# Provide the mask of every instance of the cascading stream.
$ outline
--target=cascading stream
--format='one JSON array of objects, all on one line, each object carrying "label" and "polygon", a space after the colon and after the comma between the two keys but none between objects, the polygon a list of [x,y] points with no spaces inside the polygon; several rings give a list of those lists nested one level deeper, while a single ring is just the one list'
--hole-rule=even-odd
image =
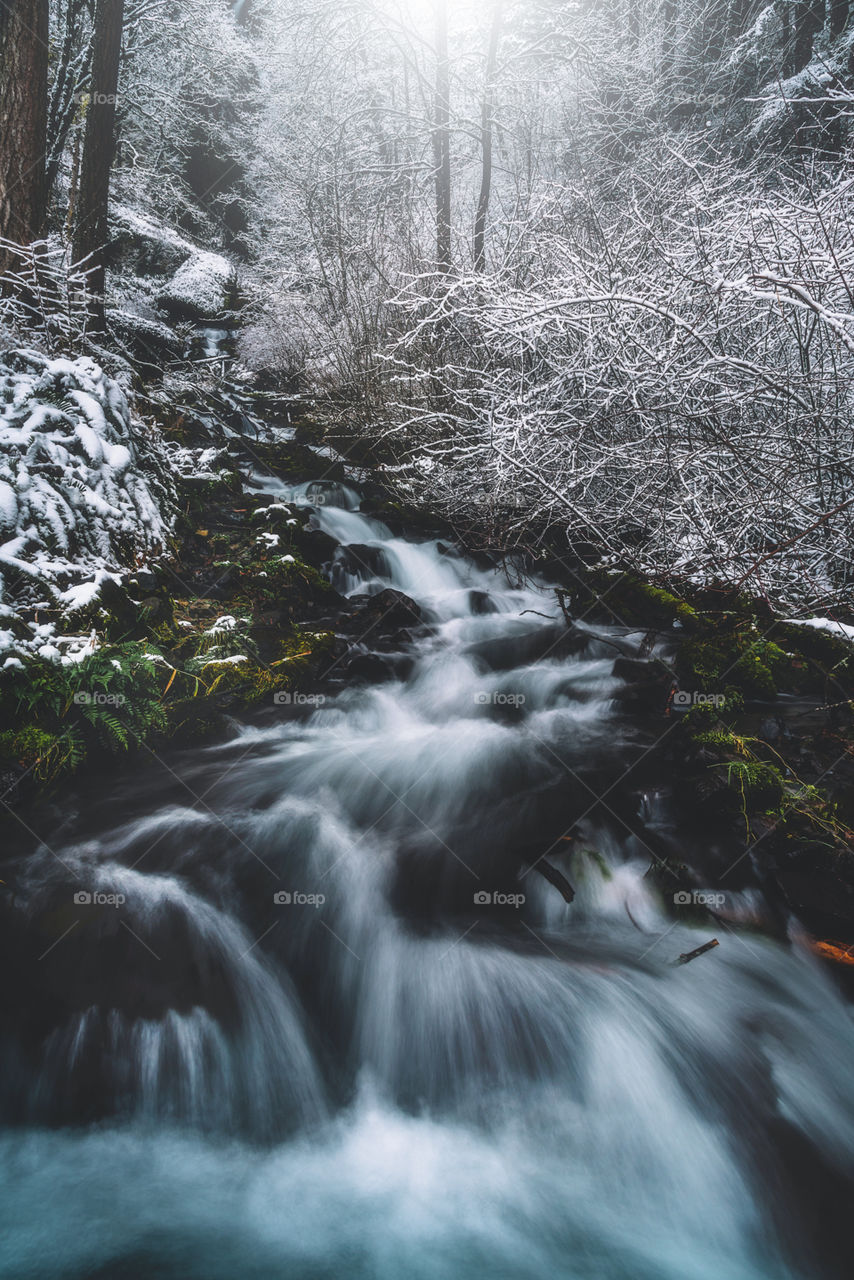
[{"label": "cascading stream", "polygon": [[[271,500],[312,502],[316,525],[340,544],[330,574],[339,590],[356,598],[393,590],[414,600],[421,618],[387,644],[388,679],[344,689],[307,712],[245,725],[233,739],[173,762],[182,784],[156,802],[129,787],[122,820],[90,814],[86,834],[34,850],[20,867],[22,945],[33,954],[23,980],[31,1015],[24,1034],[7,1033],[2,1175],[0,1276],[326,1277],[443,1280],[486,1274],[522,1280],[796,1280],[845,1274],[836,1191],[850,1192],[854,1146],[854,1028],[849,1010],[807,951],[731,930],[714,953],[682,967],[674,962],[711,935],[672,921],[649,874],[650,852],[594,804],[641,748],[633,726],[615,707],[614,646],[637,652],[642,638],[619,628],[566,628],[546,585],[512,585],[500,569],[481,569],[440,542],[402,539],[358,510],[358,495],[347,486],[286,486],[264,478]],[[529,865],[544,853],[578,890],[572,906]],[[82,907],[70,933],[74,892],[124,899]],[[825,1221],[823,1253],[805,1261],[816,1221]]]}]

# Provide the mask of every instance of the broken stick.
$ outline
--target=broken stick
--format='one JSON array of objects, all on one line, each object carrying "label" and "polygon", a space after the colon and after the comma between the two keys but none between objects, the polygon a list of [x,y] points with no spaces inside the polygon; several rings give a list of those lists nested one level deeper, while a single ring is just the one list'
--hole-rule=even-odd
[{"label": "broken stick", "polygon": [[713,939],[701,946],[689,952],[680,955],[677,963],[681,965],[686,964],[718,946],[719,942],[717,938]]}]

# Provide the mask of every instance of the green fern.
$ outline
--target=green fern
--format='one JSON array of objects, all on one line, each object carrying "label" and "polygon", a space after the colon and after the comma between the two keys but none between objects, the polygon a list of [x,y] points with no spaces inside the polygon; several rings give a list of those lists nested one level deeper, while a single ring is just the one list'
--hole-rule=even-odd
[{"label": "green fern", "polygon": [[43,783],[79,768],[93,750],[123,753],[166,728],[166,711],[162,704],[161,674],[143,642],[104,647],[76,663],[63,665],[35,657],[9,673],[0,690],[0,756],[23,766]]}]

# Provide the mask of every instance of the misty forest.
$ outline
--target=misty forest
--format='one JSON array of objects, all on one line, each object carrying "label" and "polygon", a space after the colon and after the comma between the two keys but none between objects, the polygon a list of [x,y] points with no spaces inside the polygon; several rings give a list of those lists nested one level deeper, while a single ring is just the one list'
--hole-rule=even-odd
[{"label": "misty forest", "polygon": [[0,0],[0,1280],[849,1280],[854,1270],[854,3],[849,0]]}]

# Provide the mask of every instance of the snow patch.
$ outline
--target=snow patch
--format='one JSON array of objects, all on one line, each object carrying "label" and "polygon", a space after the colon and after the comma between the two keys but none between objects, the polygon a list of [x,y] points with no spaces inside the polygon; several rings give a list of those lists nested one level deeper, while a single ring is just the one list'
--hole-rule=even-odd
[{"label": "snow patch", "polygon": [[854,625],[846,624],[830,619],[819,617],[815,617],[808,619],[791,619],[787,620],[793,625],[807,626],[826,631],[849,640],[854,640]]}]

